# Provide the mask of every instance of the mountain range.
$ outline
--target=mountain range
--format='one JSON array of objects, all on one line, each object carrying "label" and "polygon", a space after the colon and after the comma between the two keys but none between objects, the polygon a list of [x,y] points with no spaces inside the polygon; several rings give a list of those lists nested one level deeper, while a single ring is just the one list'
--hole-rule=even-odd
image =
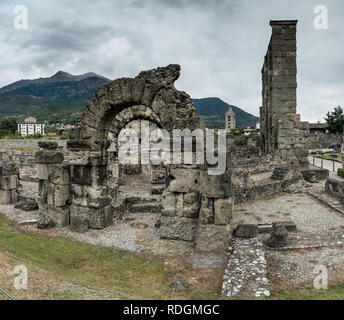
[{"label": "mountain range", "polygon": [[[97,89],[103,84],[111,82],[111,80],[92,72],[81,75],[74,75],[60,71],[51,77],[31,80],[21,80],[6,86],[0,89],[0,116],[13,116],[42,115],[64,113],[82,112]],[[196,111],[201,116],[205,118],[208,127],[221,127],[225,125],[225,114],[231,106],[237,117],[237,126],[244,127],[255,127],[257,122],[259,122],[259,118],[254,116],[235,106],[230,105],[218,98],[214,97],[215,98],[193,99]]]}]

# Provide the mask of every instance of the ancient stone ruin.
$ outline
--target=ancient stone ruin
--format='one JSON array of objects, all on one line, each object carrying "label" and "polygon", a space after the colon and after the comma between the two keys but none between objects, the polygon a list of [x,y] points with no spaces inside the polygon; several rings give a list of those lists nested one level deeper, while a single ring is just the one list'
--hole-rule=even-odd
[{"label": "ancient stone ruin", "polygon": [[307,141],[309,134],[309,126],[308,122],[300,122],[300,115],[296,114],[297,100],[297,65],[296,61],[297,57],[296,30],[297,21],[271,21],[272,31],[272,35],[262,70],[263,90],[263,105],[260,110],[262,151],[266,154],[274,154],[284,160],[295,165],[300,164],[308,164],[308,151],[306,147]]},{"label": "ancient stone ruin", "polygon": [[[170,132],[174,129],[205,129],[203,120],[196,115],[191,98],[186,93],[175,90],[174,83],[179,77],[181,68],[177,65],[171,65],[166,67],[140,73],[136,78],[122,78],[101,87],[88,105],[83,117],[81,127],[73,133],[72,138],[68,143],[69,161],[64,161],[64,154],[57,150],[57,145],[46,143],[39,145],[43,149],[36,154],[41,198],[40,202],[41,220],[49,226],[70,227],[73,231],[84,232],[90,228],[101,229],[111,225],[113,221],[123,214],[122,201],[116,197],[122,171],[118,162],[118,148],[108,151],[110,145],[109,132],[113,138],[111,142],[116,145],[119,132],[131,121],[140,119],[147,120]],[[230,231],[229,224],[232,211],[232,203],[230,181],[229,160],[227,170],[223,176],[208,176],[206,165],[171,165],[164,168],[152,166],[152,182],[164,186],[161,202],[161,221],[160,234],[161,238],[177,240],[194,241],[198,250],[224,250],[228,247]]]},{"label": "ancient stone ruin", "polygon": [[[296,112],[296,21],[271,21],[272,35],[262,72],[263,80],[263,106],[261,110],[261,136],[246,137],[229,132],[227,136],[226,167],[223,175],[208,175],[209,166],[205,164],[124,165],[119,162],[119,135],[122,130],[129,127],[139,131],[139,122],[133,125],[133,121],[148,121],[156,127],[167,130],[172,135],[174,129],[202,130],[204,138],[207,132],[203,120],[197,116],[190,96],[176,89],[174,85],[180,74],[180,65],[173,65],[142,72],[136,78],[124,78],[116,80],[99,88],[84,113],[80,127],[74,131],[67,145],[68,157],[53,143],[40,143],[41,150],[35,154],[39,181],[40,203],[40,227],[67,227],[77,232],[85,232],[89,229],[103,229],[122,218],[126,211],[141,213],[146,209],[161,214],[156,226],[160,229],[160,238],[193,242],[198,251],[227,251],[231,236],[231,219],[234,205],[281,192],[301,177],[299,166],[308,163],[306,144],[308,133],[308,123],[302,122]],[[145,203],[139,195],[129,195],[121,188],[129,176],[143,172],[149,181],[151,195]],[[149,148],[141,153],[141,157],[146,157]],[[193,141],[194,148],[198,141]]]}]

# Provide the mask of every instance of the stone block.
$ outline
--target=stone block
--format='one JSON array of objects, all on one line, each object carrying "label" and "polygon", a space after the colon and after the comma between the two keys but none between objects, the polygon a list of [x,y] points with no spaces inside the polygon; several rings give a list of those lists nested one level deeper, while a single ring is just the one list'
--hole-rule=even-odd
[{"label": "stone block", "polygon": [[111,206],[107,206],[102,208],[97,209],[93,208],[71,205],[70,210],[70,230],[78,232],[86,232],[89,228],[96,229],[102,229],[112,224],[113,220],[112,210]]},{"label": "stone block", "polygon": [[69,208],[67,207],[59,207],[53,206],[46,204],[40,204],[40,216],[47,218],[44,220],[53,221],[55,226],[58,227],[64,227],[68,226],[70,221],[69,213]]},{"label": "stone block", "polygon": [[206,225],[210,224],[214,224],[214,213],[213,209],[209,208],[201,208],[200,213],[200,218],[199,216],[200,222],[201,224]]},{"label": "stone block", "polygon": [[17,194],[16,190],[0,190],[0,204],[11,204],[16,202],[17,200]]},{"label": "stone block", "polygon": [[6,164],[5,166],[1,167],[0,168],[0,175],[16,175],[16,165],[13,163],[9,163],[11,164]]},{"label": "stone block", "polygon": [[259,234],[264,234],[271,233],[273,231],[273,227],[272,224],[258,224],[257,226],[257,230]]},{"label": "stone block", "polygon": [[288,232],[296,232],[297,230],[297,225],[292,221],[279,221],[281,222],[277,222],[273,223],[273,228],[275,229],[281,227],[282,227],[286,228]]},{"label": "stone block", "polygon": [[72,201],[74,205],[88,207],[97,208],[101,208],[105,206],[110,205],[111,200],[107,194],[107,187],[101,186],[85,186],[73,184],[71,186],[71,191]]},{"label": "stone block", "polygon": [[48,180],[49,176],[49,172],[48,170],[49,166],[48,164],[44,164],[38,163],[36,164],[37,170],[37,178],[40,180]]},{"label": "stone block", "polygon": [[70,187],[67,185],[54,185],[50,184],[51,190],[48,192],[47,197],[47,203],[52,206],[61,207],[68,205],[68,201],[70,200]]},{"label": "stone block", "polygon": [[200,252],[220,252],[227,251],[230,243],[230,227],[228,226],[204,225],[200,225],[198,228],[196,238],[195,240],[196,244],[196,250]]},{"label": "stone block", "polygon": [[36,153],[35,158],[36,163],[51,164],[58,164],[64,161],[64,157],[63,153],[55,151],[47,150],[41,150]]},{"label": "stone block", "polygon": [[48,167],[49,181],[54,184],[63,185],[68,185],[69,183],[69,166],[60,165],[56,165],[54,166],[50,166]]},{"label": "stone block", "polygon": [[183,193],[189,193],[194,191],[198,191],[199,185],[199,170],[195,169],[171,169],[171,176],[175,179],[171,181],[169,186],[168,189],[170,192]]},{"label": "stone block", "polygon": [[88,231],[89,227],[89,213],[88,208],[84,207],[71,206],[70,209],[70,224],[69,228],[73,231],[81,233]]},{"label": "stone block", "polygon": [[194,241],[195,237],[195,232],[198,225],[198,219],[192,219],[180,217],[170,217],[162,216],[161,218],[160,237],[163,239],[179,240],[188,241]]},{"label": "stone block", "polygon": [[31,211],[35,211],[39,209],[37,204],[35,200],[31,199],[23,199],[15,204],[15,208],[20,209],[24,211],[30,212]]},{"label": "stone block", "polygon": [[58,148],[58,143],[56,142],[43,141],[39,141],[38,144],[39,147],[43,149],[50,150],[54,150]]},{"label": "stone block", "polygon": [[279,227],[274,228],[274,230],[271,234],[270,238],[269,238],[263,243],[267,246],[273,248],[279,248],[286,247],[287,245],[288,236],[288,232],[286,228],[281,226]]},{"label": "stone block", "polygon": [[91,186],[92,184],[92,177],[93,171],[92,173],[93,166],[91,165],[72,165],[70,169],[70,180],[71,184],[83,185],[87,185]]},{"label": "stone block", "polygon": [[223,175],[219,176],[213,176],[209,175],[205,172],[202,171],[200,175],[199,184],[202,195],[202,196],[210,198],[226,198],[230,196],[231,188],[231,180],[230,176],[228,172]]},{"label": "stone block", "polygon": [[89,227],[93,229],[103,229],[113,224],[113,218],[112,209],[110,205],[109,205],[102,208],[98,209],[95,210],[94,214],[91,214],[89,218]]},{"label": "stone block", "polygon": [[103,165],[72,165],[70,168],[70,182],[73,184],[85,185],[90,186],[95,184],[98,185],[102,185],[105,183],[107,175],[107,166]]},{"label": "stone block", "polygon": [[162,195],[161,202],[162,209],[161,212],[163,216],[175,216],[176,214],[176,194],[171,192],[165,191],[164,191]]},{"label": "stone block", "polygon": [[256,237],[258,233],[257,226],[253,224],[241,224],[243,225],[238,225],[234,232],[234,236],[238,238],[245,238],[247,239]]},{"label": "stone block", "polygon": [[151,187],[151,191],[152,195],[158,195],[163,193],[166,188],[165,184],[155,184],[157,185],[152,185]]},{"label": "stone block", "polygon": [[0,177],[0,188],[3,190],[12,190],[17,188],[17,175],[3,175],[1,176]]},{"label": "stone block", "polygon": [[214,204],[215,222],[216,225],[228,225],[232,216],[232,200],[230,199],[216,199],[218,200],[214,200]]},{"label": "stone block", "polygon": [[199,218],[199,212],[201,203],[200,194],[197,192],[192,192],[194,193],[190,193],[184,194],[183,205],[183,216],[187,218]]}]

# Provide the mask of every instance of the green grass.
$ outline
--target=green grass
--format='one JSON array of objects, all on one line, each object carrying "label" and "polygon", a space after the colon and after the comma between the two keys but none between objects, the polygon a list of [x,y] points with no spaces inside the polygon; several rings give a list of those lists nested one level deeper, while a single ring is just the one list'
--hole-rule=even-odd
[{"label": "green grass", "polygon": [[118,290],[133,298],[138,297],[146,299],[202,298],[205,299],[217,297],[215,292],[196,292],[191,296],[185,292],[174,294],[169,293],[169,285],[171,281],[161,262],[142,258],[120,250],[106,247],[84,244],[61,238],[53,239],[25,234],[21,233],[10,226],[4,216],[0,214],[0,248],[15,255],[22,260],[32,264],[52,274],[71,279],[79,280],[89,285],[107,289]]},{"label": "green grass", "polygon": [[28,147],[26,148],[22,147],[24,148],[9,148],[9,150],[23,152],[33,153],[38,151],[41,149],[37,148],[32,148]]},{"label": "green grass", "polygon": [[344,159],[344,154],[340,153],[330,153],[326,154],[320,154],[310,155],[313,157],[318,158],[322,158],[330,160],[338,160],[340,161]]},{"label": "green grass", "polygon": [[344,300],[344,284],[333,286],[329,286],[328,290],[317,290],[310,286],[303,289],[299,289],[280,291],[279,293],[275,294],[271,297],[271,300]]}]

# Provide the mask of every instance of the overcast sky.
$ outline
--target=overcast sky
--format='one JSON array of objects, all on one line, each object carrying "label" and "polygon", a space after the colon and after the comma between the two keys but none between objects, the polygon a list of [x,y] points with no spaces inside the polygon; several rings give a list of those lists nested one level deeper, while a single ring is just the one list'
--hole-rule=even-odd
[{"label": "overcast sky", "polygon": [[[304,121],[322,121],[327,112],[335,106],[344,104],[344,61],[343,57],[344,39],[344,0],[295,1],[291,0],[152,0],[0,0],[0,87],[21,79],[30,79],[50,76],[61,70],[74,74],[81,74],[92,71],[112,79],[135,76],[141,71],[176,62],[182,66],[181,78],[176,82],[176,87],[190,94],[193,98],[218,97],[227,102],[236,105],[257,116],[261,102],[261,70],[271,33],[269,20],[298,19],[298,110]],[[329,30],[318,30],[313,27],[315,5],[327,5]],[[13,25],[15,15],[13,11],[16,5],[25,5],[28,10],[28,30],[16,30]]]}]

